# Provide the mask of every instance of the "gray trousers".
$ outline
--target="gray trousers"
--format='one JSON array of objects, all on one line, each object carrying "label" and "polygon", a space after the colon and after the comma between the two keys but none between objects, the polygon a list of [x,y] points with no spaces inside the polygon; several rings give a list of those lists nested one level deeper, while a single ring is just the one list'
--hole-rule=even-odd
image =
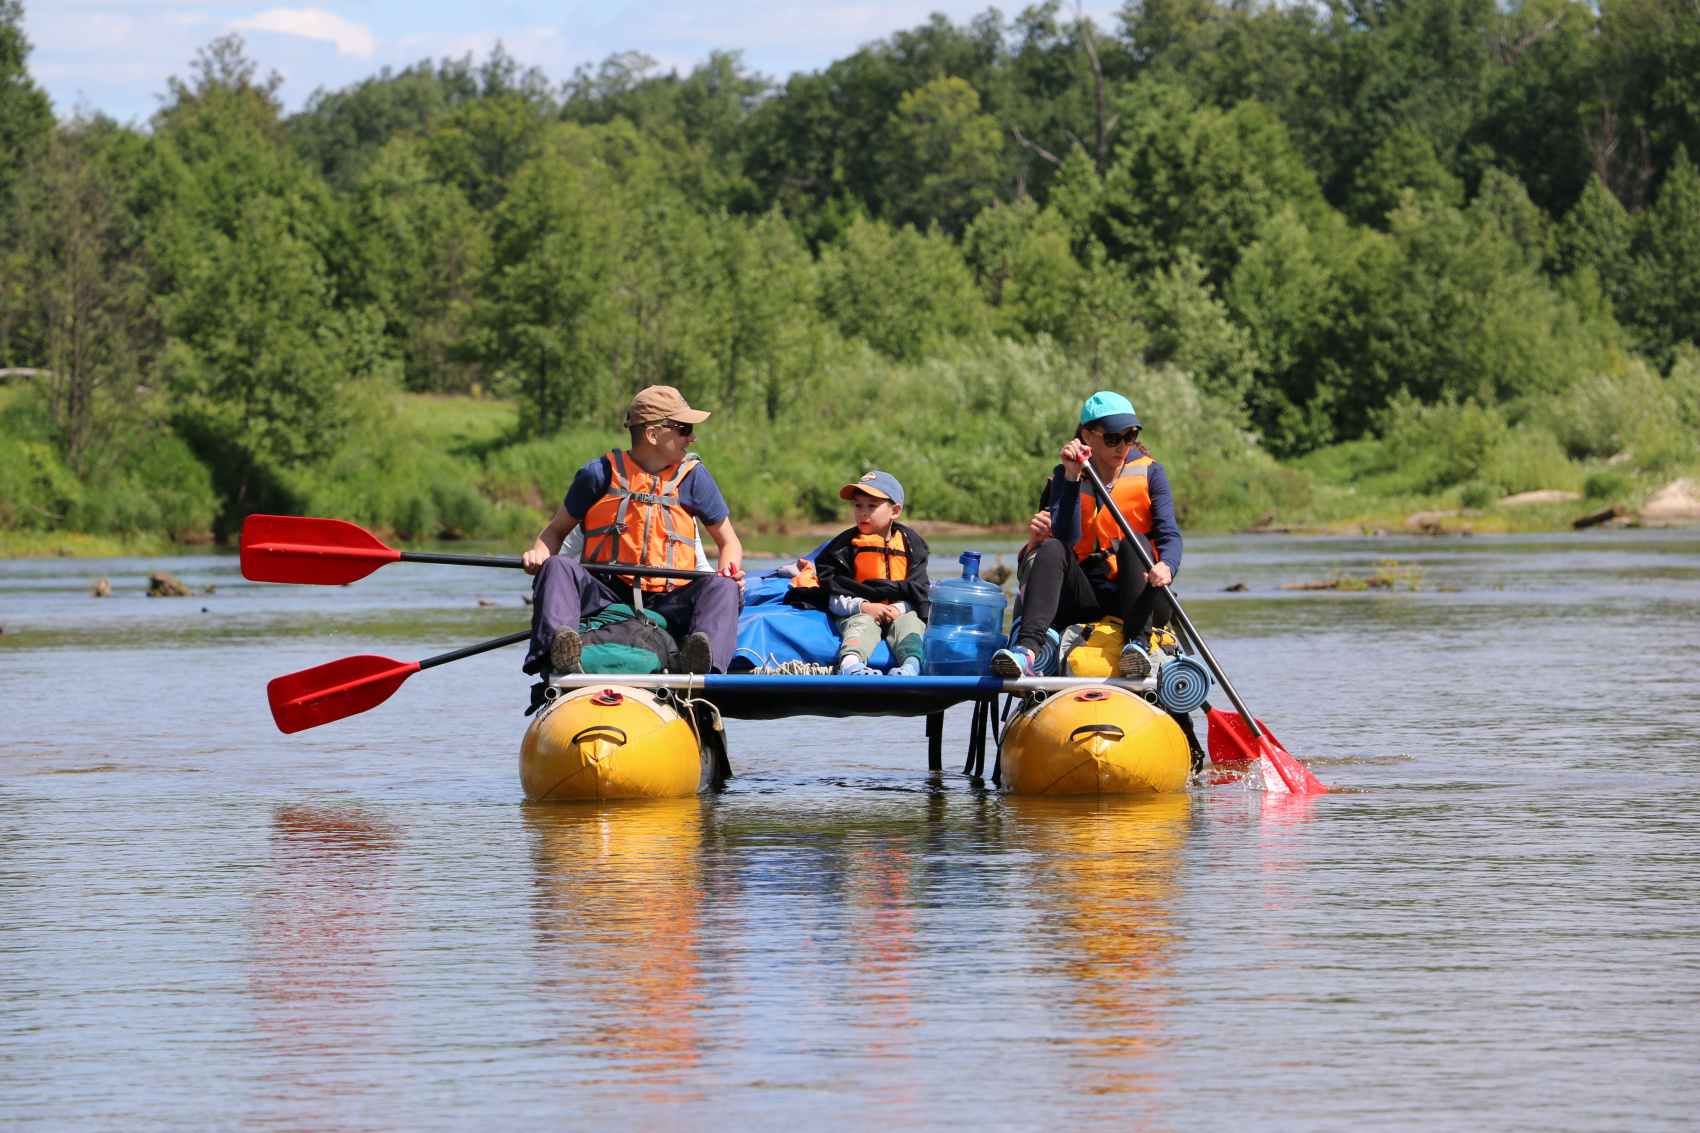
[{"label": "gray trousers", "polygon": [[[865,666],[882,637],[881,629],[873,616],[863,613],[858,613],[836,622],[841,639],[839,657],[854,656]],[[920,659],[922,652],[922,637],[926,627],[919,615],[912,610],[903,613],[883,630],[883,636],[890,648],[896,664],[900,665],[908,658]]]},{"label": "gray trousers", "polygon": [[[535,674],[548,665],[549,647],[557,630],[562,626],[579,627],[585,618],[593,616],[612,604],[630,600],[589,573],[576,559],[557,554],[545,562],[534,579],[533,621],[532,636],[523,671]],[[681,641],[691,633],[702,632],[708,637],[713,652],[713,671],[724,674],[736,648],[738,618],[743,598],[737,581],[725,576],[693,580],[668,592],[644,592],[644,606],[666,618],[671,633]]]}]

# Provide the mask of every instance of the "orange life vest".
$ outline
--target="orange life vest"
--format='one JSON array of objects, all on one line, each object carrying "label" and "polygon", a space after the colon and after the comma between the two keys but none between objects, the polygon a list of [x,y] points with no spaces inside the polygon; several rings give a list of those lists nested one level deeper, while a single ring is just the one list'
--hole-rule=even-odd
[{"label": "orange life vest", "polygon": [[[1100,508],[1083,485],[1080,499],[1082,536],[1072,547],[1078,560],[1083,562],[1095,555],[1103,554],[1107,560],[1110,579],[1116,578],[1119,568],[1113,548],[1123,537],[1114,515],[1108,508]],[[1112,500],[1135,532],[1149,537],[1152,523],[1152,512],[1148,480],[1149,467],[1155,462],[1151,457],[1143,456],[1125,464],[1110,489]]]},{"label": "orange life vest", "polygon": [[851,540],[854,556],[855,581],[862,582],[873,580],[906,580],[908,573],[909,555],[901,533],[894,530],[889,539],[873,534],[856,536]]},{"label": "orange life vest", "polygon": [[[668,567],[690,571],[696,568],[694,516],[681,503],[679,489],[684,477],[701,462],[691,457],[653,474],[644,471],[628,454],[617,450],[608,454],[611,476],[609,486],[584,517],[586,541],[582,561]],[[646,591],[669,591],[679,584],[679,579],[642,578],[640,587]],[[632,576],[620,576],[627,585],[634,584]]]},{"label": "orange life vest", "polygon": [[790,584],[791,588],[818,588],[820,584],[814,561],[806,561],[805,565],[800,569],[798,574],[792,580]]}]

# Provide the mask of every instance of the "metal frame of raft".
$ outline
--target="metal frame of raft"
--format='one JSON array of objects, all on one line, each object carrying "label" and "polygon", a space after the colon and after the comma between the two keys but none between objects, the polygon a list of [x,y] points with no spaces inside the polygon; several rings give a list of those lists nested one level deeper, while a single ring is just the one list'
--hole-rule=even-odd
[{"label": "metal frame of raft", "polygon": [[975,705],[963,773],[983,778],[987,739],[996,742],[996,700],[1005,695],[1005,719],[1016,699],[1077,689],[1110,687],[1128,691],[1155,703],[1156,679],[1135,680],[1077,677],[1041,677],[1004,679],[993,676],[816,676],[721,674],[575,674],[551,676],[550,690],[573,690],[605,684],[659,690],[712,704],[722,717],[767,720],[806,716],[846,718],[878,716],[925,717],[929,770],[942,770],[943,715],[947,708],[970,701]]}]

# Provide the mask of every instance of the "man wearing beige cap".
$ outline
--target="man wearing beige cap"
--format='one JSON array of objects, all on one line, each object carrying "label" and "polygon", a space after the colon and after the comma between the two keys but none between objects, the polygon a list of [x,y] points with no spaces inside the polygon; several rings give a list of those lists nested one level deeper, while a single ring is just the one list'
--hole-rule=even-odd
[{"label": "man wearing beige cap", "polygon": [[654,385],[639,392],[628,408],[624,422],[631,436],[631,450],[611,452],[579,468],[562,506],[522,558],[528,573],[535,575],[532,640],[524,671],[535,674],[545,667],[557,674],[581,673],[579,624],[622,598],[570,556],[559,554],[567,535],[584,525],[584,562],[620,563],[687,570],[696,568],[696,524],[699,519],[720,550],[717,576],[690,580],[620,577],[626,584],[642,587],[644,607],[665,617],[676,636],[686,633],[680,659],[689,673],[724,672],[736,648],[743,552],[721,493],[707,469],[687,450],[696,425],[711,415],[691,408],[675,388]]}]

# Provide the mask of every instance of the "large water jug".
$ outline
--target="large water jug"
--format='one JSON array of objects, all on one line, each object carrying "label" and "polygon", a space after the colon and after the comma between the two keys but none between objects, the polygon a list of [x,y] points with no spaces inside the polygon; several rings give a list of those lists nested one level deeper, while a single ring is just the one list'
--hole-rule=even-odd
[{"label": "large water jug", "polygon": [[923,643],[923,670],[926,675],[987,676],[992,655],[1006,644],[1002,629],[1007,597],[1001,589],[979,577],[981,553],[969,551],[960,556],[963,572],[961,578],[935,581],[930,588],[931,610]]}]

